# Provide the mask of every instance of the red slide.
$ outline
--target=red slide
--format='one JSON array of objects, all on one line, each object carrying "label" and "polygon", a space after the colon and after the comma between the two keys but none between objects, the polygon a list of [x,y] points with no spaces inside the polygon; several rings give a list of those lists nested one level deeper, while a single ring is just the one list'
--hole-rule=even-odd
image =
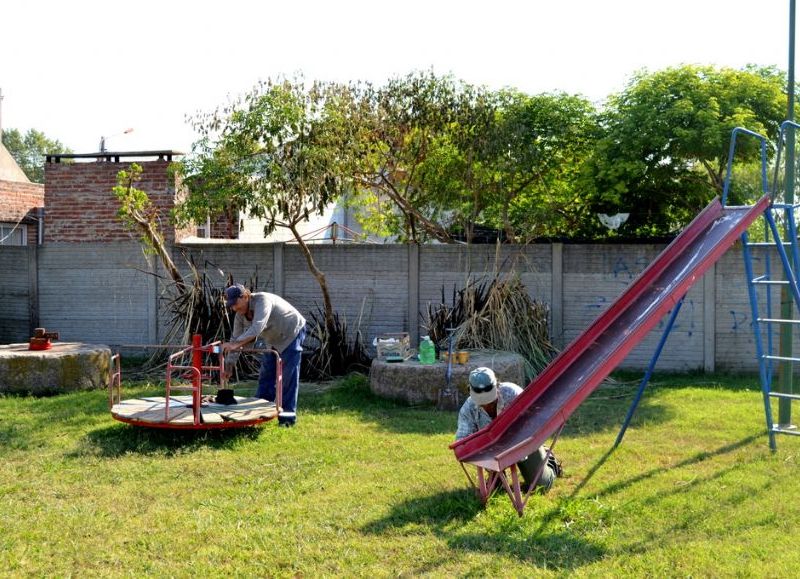
[{"label": "red slide", "polygon": [[713,200],[594,322],[550,363],[498,417],[483,429],[450,445],[459,461],[494,471],[501,471],[533,452],[561,427],[575,410],[697,281],[728,249],[753,221],[763,213],[770,203],[769,196],[764,196],[754,206],[736,207],[723,207],[718,199]]}]

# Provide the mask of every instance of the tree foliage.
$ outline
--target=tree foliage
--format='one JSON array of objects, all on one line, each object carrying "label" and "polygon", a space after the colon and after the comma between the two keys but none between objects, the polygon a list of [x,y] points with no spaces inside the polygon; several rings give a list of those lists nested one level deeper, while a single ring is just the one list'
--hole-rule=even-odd
[{"label": "tree foliage", "polygon": [[447,144],[442,142],[448,126],[458,123],[458,104],[460,84],[450,77],[438,77],[431,73],[412,73],[405,77],[390,79],[384,87],[377,89],[370,87],[362,93],[363,128],[362,135],[366,140],[360,151],[358,171],[357,205],[362,208],[360,215],[363,225],[391,234],[404,241],[424,241],[432,238],[446,243],[452,239],[442,222],[444,217],[435,199],[443,191],[426,186],[426,176],[430,176],[430,165],[435,163]]},{"label": "tree foliage", "polygon": [[335,327],[332,305],[324,273],[317,266],[298,226],[352,188],[356,150],[362,140],[356,137],[361,124],[355,114],[358,110],[355,86],[315,82],[308,85],[301,79],[262,82],[250,92],[230,105],[196,118],[193,123],[201,138],[193,146],[192,154],[176,166],[188,190],[188,197],[177,209],[178,222],[199,221],[222,211],[242,211],[265,222],[265,237],[279,227],[290,230],[305,256],[309,269],[318,281],[322,292],[326,324],[331,332]]},{"label": "tree foliage", "polygon": [[[326,284],[300,237],[297,226],[336,199],[348,199],[365,231],[410,242],[471,240],[477,227],[500,231],[505,241],[525,241],[536,237],[601,238],[609,235],[595,214],[625,212],[632,214],[620,233],[639,236],[668,235],[686,224],[722,188],[731,129],[741,125],[775,139],[784,109],[783,75],[775,69],[749,67],[742,70],[704,66],[682,66],[653,73],[641,71],[599,111],[583,97],[561,93],[529,95],[512,89],[494,91],[427,71],[391,79],[381,87],[286,81],[264,83],[231,105],[194,120],[201,137],[179,168],[191,192],[179,214],[202,221],[210,214],[245,212],[266,222],[265,234],[281,226],[291,230],[300,244],[328,302]],[[758,155],[758,143],[744,140],[737,149],[739,171],[751,172]],[[754,195],[753,179],[743,178],[731,193],[731,203],[744,202]]]},{"label": "tree foliage", "polygon": [[504,229],[506,240],[510,242],[544,236],[554,236],[573,229],[580,218],[581,200],[577,197],[573,184],[579,168],[595,139],[595,111],[593,105],[581,97],[561,93],[553,94],[526,95],[517,91],[504,90],[498,94],[496,112],[478,151],[473,170],[477,177],[472,185],[475,198],[482,197],[484,221],[491,226]]},{"label": "tree foliage", "polygon": [[457,231],[470,240],[476,223],[503,229],[509,242],[521,236],[552,234],[559,224],[555,216],[567,217],[576,201],[565,194],[573,189],[563,184],[571,180],[594,135],[594,108],[584,98],[562,94],[546,94],[531,96],[512,90],[493,91],[427,72],[390,80],[383,88],[368,93],[371,124],[366,132],[371,140],[358,194],[362,225],[379,232],[392,234],[401,240],[422,241],[433,239],[448,243]]},{"label": "tree foliage", "polygon": [[44,166],[46,154],[63,154],[73,152],[59,141],[48,138],[44,133],[34,129],[30,129],[23,135],[18,129],[3,129],[2,134],[2,142],[30,181],[37,183],[44,183]]},{"label": "tree foliage", "polygon": [[[749,67],[743,70],[687,65],[653,73],[643,71],[636,74],[622,92],[611,97],[601,121],[603,134],[586,169],[582,189],[590,203],[592,212],[630,212],[630,218],[621,231],[637,235],[655,235],[669,233],[683,226],[716,195],[722,191],[731,133],[736,126],[746,127],[775,140],[786,106],[783,75],[774,69]],[[735,153],[740,160],[749,163],[758,158],[758,142],[743,140]],[[600,223],[591,222],[583,234],[601,235]],[[743,202],[742,194],[734,193],[730,202]]]}]

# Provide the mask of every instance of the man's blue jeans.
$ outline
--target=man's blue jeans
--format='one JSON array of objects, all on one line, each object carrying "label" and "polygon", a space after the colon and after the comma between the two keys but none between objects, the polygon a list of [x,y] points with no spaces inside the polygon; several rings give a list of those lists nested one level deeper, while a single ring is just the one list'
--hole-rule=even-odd
[{"label": "man's blue jeans", "polygon": [[[296,418],[296,409],[299,387],[302,346],[306,333],[304,326],[294,339],[280,354],[283,365],[282,400],[282,411],[279,416],[279,423],[295,424]],[[274,353],[267,352],[263,354],[260,369],[256,397],[275,402],[276,388],[276,358]]]}]

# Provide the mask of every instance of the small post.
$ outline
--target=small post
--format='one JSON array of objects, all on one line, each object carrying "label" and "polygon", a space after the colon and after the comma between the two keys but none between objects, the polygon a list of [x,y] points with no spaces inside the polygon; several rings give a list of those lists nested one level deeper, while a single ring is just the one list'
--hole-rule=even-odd
[{"label": "small post", "polygon": [[193,403],[196,411],[200,408],[201,400],[202,366],[202,335],[198,334],[194,334],[192,337],[192,366],[198,370],[193,373],[192,382],[193,380]]}]

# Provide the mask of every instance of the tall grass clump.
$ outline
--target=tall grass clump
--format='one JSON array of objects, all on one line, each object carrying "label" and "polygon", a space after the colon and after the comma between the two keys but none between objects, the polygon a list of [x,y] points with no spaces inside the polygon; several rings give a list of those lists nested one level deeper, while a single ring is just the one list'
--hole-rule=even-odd
[{"label": "tall grass clump", "polygon": [[325,380],[340,376],[344,376],[352,372],[367,373],[371,364],[371,359],[369,355],[360,329],[349,330],[345,318],[334,312],[334,323],[331,329],[326,325],[323,311],[319,306],[316,312],[312,312],[308,321],[308,332],[304,347],[306,351],[301,369],[301,375],[303,379],[317,380]]},{"label": "tall grass clump", "polygon": [[525,288],[518,276],[513,275],[505,278],[498,276],[469,281],[465,288],[457,290],[454,286],[450,305],[445,304],[445,290],[443,285],[441,304],[429,304],[424,324],[431,338],[440,349],[447,349],[448,330],[453,331],[453,347],[461,349],[487,349],[511,351],[519,354],[524,358],[526,378],[530,380],[542,370],[557,352],[550,340],[548,325],[549,308],[545,304],[529,297]]}]

